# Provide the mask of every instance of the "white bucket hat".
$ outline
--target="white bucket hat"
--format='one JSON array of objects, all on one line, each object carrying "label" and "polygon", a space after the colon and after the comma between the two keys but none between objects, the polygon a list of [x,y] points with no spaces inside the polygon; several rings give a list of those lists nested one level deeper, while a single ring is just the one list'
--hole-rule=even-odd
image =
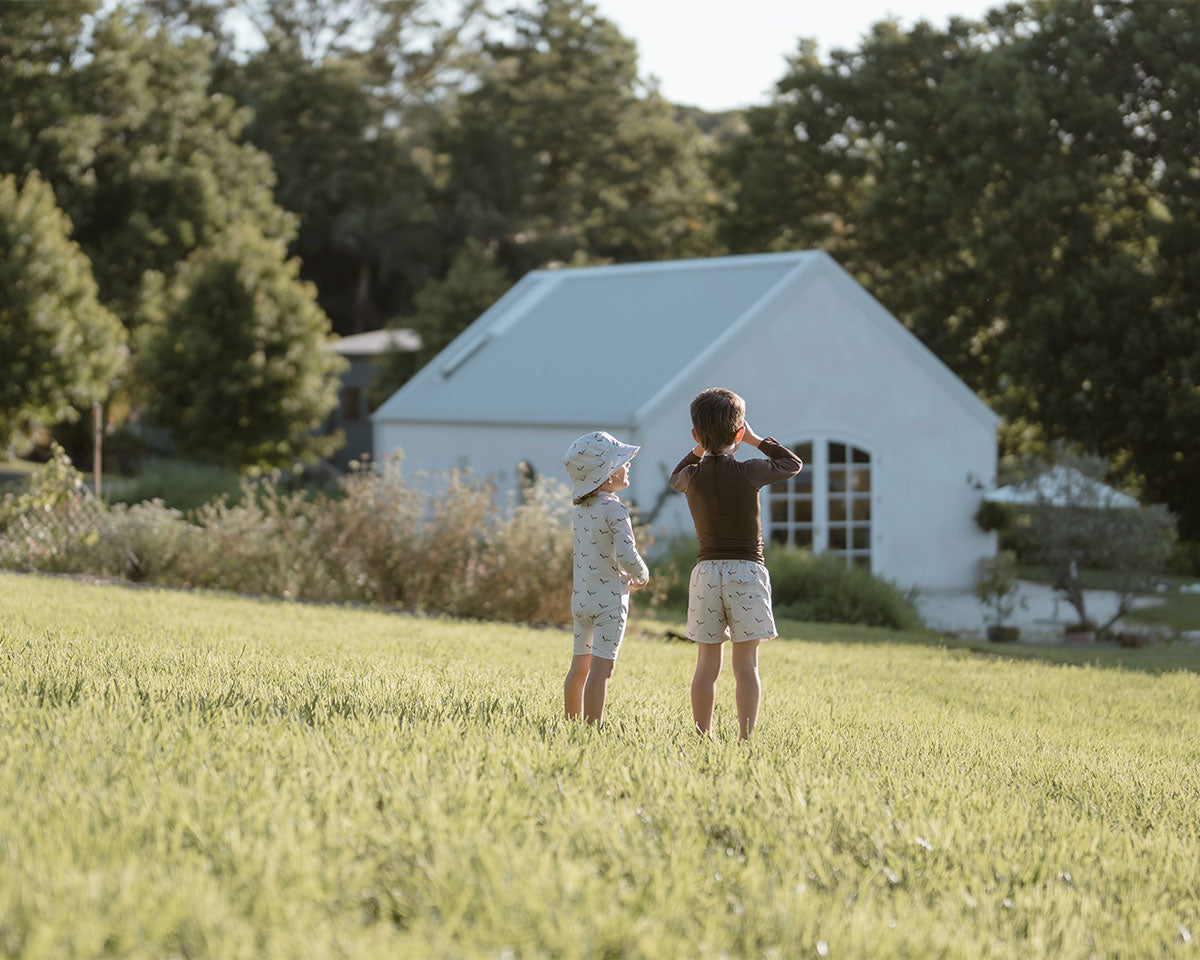
[{"label": "white bucket hat", "polygon": [[636,455],[641,447],[622,443],[605,431],[596,431],[577,438],[568,448],[562,460],[573,483],[572,497],[577,502],[603,484],[612,474]]}]

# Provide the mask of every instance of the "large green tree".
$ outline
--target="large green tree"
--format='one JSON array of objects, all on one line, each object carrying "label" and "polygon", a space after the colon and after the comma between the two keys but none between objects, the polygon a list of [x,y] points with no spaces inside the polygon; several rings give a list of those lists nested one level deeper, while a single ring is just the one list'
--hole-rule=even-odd
[{"label": "large green tree", "polygon": [[124,361],[125,328],[100,304],[89,262],[70,237],[70,222],[56,205],[52,191],[34,172],[19,186],[15,176],[0,176],[0,452],[31,425],[50,425],[77,418],[79,409],[109,396]]},{"label": "large green tree", "polygon": [[212,60],[209,43],[201,39],[176,40],[167,30],[152,27],[146,18],[119,7],[96,23],[90,45],[91,59],[78,69],[78,124],[87,127],[93,136],[86,169],[58,173],[67,180],[64,206],[76,222],[78,240],[91,257],[105,298],[127,318],[132,318],[146,273],[169,274],[194,251],[211,244],[237,223],[251,223],[267,238],[291,241],[296,223],[273,199],[274,174],[269,156],[241,139],[252,112],[210,89]]},{"label": "large green tree", "polygon": [[98,8],[98,0],[34,3],[8,1],[0,3],[0,101],[4,111],[0,129],[0,172],[24,176],[34,170],[55,170],[69,166],[77,160],[64,122],[75,113],[73,62],[81,46],[87,19]]},{"label": "large green tree", "polygon": [[213,85],[254,112],[244,136],[271,156],[277,177],[276,201],[299,217],[299,230],[290,250],[302,259],[302,275],[318,285],[321,303],[341,333],[379,327],[385,318],[410,307],[413,294],[429,277],[444,273],[448,260],[432,203],[431,131],[439,124],[446,88],[461,80],[473,54],[483,0],[148,0],[145,5],[181,36],[196,29],[217,39],[220,54]]},{"label": "large green tree", "polygon": [[1193,439],[1200,430],[1198,303],[1181,292],[1196,287],[1196,269],[1182,252],[1200,225],[1193,202],[1197,129],[1186,103],[1200,56],[1200,7],[1189,4],[1082,3],[1056,0],[994,11],[981,23],[953,19],[946,29],[878,24],[857,51],[835,51],[827,63],[819,61],[811,44],[802,47],[772,104],[749,112],[749,133],[722,158],[734,200],[721,232],[735,250],[818,245],[829,250],[928,345],[1014,424],[1034,423],[1045,437],[1071,439],[1119,461],[1150,495],[1178,510],[1185,535],[1200,536],[1200,458]]},{"label": "large green tree", "polygon": [[329,320],[317,304],[313,286],[298,280],[299,262],[285,259],[281,241],[264,237],[256,228],[243,224],[192,255],[160,297],[152,298],[158,308],[141,333],[140,363],[152,420],[169,429],[180,453],[192,457],[227,462],[240,467],[285,467],[332,453],[341,439],[317,433],[335,405],[344,360],[324,348],[330,336]]},{"label": "large green tree", "polygon": [[260,53],[239,69],[231,88],[239,100],[254,110],[254,119],[245,132],[252,142],[271,156],[278,179],[275,200],[300,217],[299,232],[291,250],[302,259],[304,276],[318,284],[322,303],[344,334],[379,327],[384,318],[407,305],[414,290],[438,264],[430,265],[434,217],[427,174],[412,158],[413,146],[404,130],[387,124],[383,103],[372,93],[371,74],[364,59],[349,57],[315,65],[302,57],[295,47],[285,47]]},{"label": "large green tree", "polygon": [[587,0],[541,0],[511,13],[511,37],[487,45],[488,64],[477,87],[460,96],[440,143],[449,167],[444,193],[457,231],[496,247],[498,261],[514,279],[529,269],[553,262],[655,259],[713,252],[712,215],[716,200],[700,159],[703,140],[691,122],[678,122],[670,105],[638,79],[636,47]]}]

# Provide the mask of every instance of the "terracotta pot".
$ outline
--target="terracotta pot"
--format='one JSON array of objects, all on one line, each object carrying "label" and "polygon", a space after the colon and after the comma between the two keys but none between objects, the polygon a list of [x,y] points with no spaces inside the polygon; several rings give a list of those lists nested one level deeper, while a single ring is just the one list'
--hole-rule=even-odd
[{"label": "terracotta pot", "polygon": [[1020,631],[1019,627],[999,625],[989,625],[987,628],[987,637],[990,642],[1000,643],[1015,642],[1019,639]]}]

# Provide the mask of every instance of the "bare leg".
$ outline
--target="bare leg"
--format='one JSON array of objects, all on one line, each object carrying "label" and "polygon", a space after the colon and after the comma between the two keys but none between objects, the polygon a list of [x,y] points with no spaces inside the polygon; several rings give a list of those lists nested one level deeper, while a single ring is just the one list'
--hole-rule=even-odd
[{"label": "bare leg", "polygon": [[733,644],[732,662],[736,687],[736,702],[739,720],[739,740],[748,740],[752,734],[758,717],[761,695],[761,690],[757,659],[759,640],[748,640]]},{"label": "bare leg", "polygon": [[588,673],[583,696],[583,709],[585,722],[589,724],[598,723],[602,720],[604,711],[608,681],[613,671],[615,665],[614,661],[594,656]]},{"label": "bare leg", "polygon": [[723,650],[723,644],[697,643],[698,652],[697,663],[691,689],[693,717],[697,733],[703,736],[711,732],[717,680],[721,671]]},{"label": "bare leg", "polygon": [[565,714],[568,719],[579,719],[583,710],[583,694],[592,654],[581,654],[574,656],[564,682],[564,696]]}]

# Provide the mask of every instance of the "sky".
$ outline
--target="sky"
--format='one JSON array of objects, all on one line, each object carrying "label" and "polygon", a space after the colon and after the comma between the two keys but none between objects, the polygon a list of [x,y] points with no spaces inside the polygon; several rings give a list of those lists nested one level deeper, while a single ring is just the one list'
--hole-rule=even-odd
[{"label": "sky", "polygon": [[873,23],[895,17],[906,28],[922,18],[941,28],[954,15],[975,19],[991,8],[1002,5],[1002,0],[594,0],[601,14],[616,24],[624,35],[638,42],[640,74],[656,76],[663,96],[669,101],[716,111],[767,102],[773,85],[786,71],[785,57],[794,51],[799,37],[815,38],[822,60],[834,47],[854,48]]}]

